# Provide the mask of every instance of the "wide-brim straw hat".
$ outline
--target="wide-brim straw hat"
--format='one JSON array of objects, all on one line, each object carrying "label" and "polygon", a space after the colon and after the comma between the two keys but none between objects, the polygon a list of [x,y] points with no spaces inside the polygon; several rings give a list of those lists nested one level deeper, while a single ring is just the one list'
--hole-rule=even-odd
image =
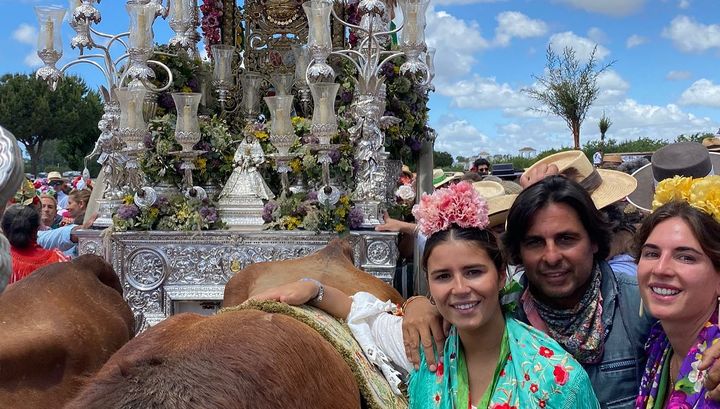
[{"label": "wide-brim straw hat", "polygon": [[590,195],[597,209],[600,209],[625,198],[637,188],[637,181],[630,175],[619,171],[595,168],[587,157],[582,151],[574,150],[556,153],[538,161],[526,170],[527,174],[543,164],[548,165],[553,164],[557,166],[561,174],[580,184]]},{"label": "wide-brim straw hat", "polygon": [[489,228],[505,223],[510,208],[518,194],[507,194],[503,185],[497,182],[484,180],[472,183],[474,188],[487,202],[489,211]]},{"label": "wide-brim straw hat", "polygon": [[713,137],[708,137],[703,139],[702,141],[702,145],[708,149],[708,150],[717,152],[720,151],[720,136],[717,136]]},{"label": "wide-brim straw hat", "polygon": [[48,181],[56,181],[54,180],[64,181],[64,179],[60,173],[61,172],[56,171],[52,171],[50,172],[49,172],[47,177]]},{"label": "wide-brim straw hat", "polygon": [[720,153],[710,152],[702,145],[696,142],[681,142],[667,145],[654,153],[651,158],[651,162],[637,170],[632,175],[637,181],[638,185],[637,190],[628,196],[628,201],[645,212],[650,212],[652,208],[652,202],[656,185],[662,180],[676,176],[699,178],[714,174],[720,174]]},{"label": "wide-brim straw hat", "polygon": [[459,179],[464,174],[461,172],[457,172],[451,175],[446,174],[442,169],[433,169],[433,177],[432,181],[435,188],[437,188],[453,180]]}]

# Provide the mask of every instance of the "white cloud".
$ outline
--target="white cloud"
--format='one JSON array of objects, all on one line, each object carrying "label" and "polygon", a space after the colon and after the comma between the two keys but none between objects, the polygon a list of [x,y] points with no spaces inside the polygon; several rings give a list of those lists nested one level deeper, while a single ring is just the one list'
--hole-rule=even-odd
[{"label": "white cloud", "polygon": [[22,23],[18,28],[14,30],[12,34],[12,38],[19,42],[23,44],[36,45],[38,33],[36,27],[28,24]]},{"label": "white cloud", "polygon": [[695,105],[720,108],[720,85],[716,85],[710,80],[704,78],[694,82],[691,86],[682,93],[679,102],[682,105]]},{"label": "white cloud", "polygon": [[494,3],[503,2],[507,0],[433,0],[433,4],[442,5],[468,5],[473,4]]},{"label": "white cloud", "polygon": [[596,105],[600,106],[615,103],[623,99],[630,88],[630,84],[626,81],[614,70],[608,69],[599,75],[596,83],[599,89],[598,99],[596,101]]},{"label": "white cloud", "polygon": [[455,83],[440,87],[438,87],[437,92],[446,96],[451,97],[451,106],[460,108],[475,109],[518,108],[524,108],[531,105],[531,101],[519,91],[514,89],[508,83],[498,83],[494,77],[489,78],[481,77],[476,75],[470,80],[462,80]]},{"label": "white cloud", "polygon": [[678,3],[678,7],[681,9],[687,9],[689,8],[691,4],[690,0],[680,0]]},{"label": "white cloud", "polygon": [[645,0],[604,0],[600,1],[596,0],[554,0],[557,2],[566,4],[576,8],[590,12],[620,17],[621,16],[626,16],[635,13],[643,7]]},{"label": "white cloud", "polygon": [[597,61],[602,60],[610,54],[610,51],[605,47],[587,38],[581,37],[569,31],[555,34],[550,38],[550,46],[552,50],[561,55],[565,47],[571,47],[574,51],[579,61],[584,62],[588,61],[593,48],[597,46],[597,49],[595,55]]},{"label": "white cloud", "polygon": [[627,38],[626,43],[626,47],[629,48],[633,48],[646,43],[647,39],[644,37],[634,34]]},{"label": "white cloud", "polygon": [[31,45],[32,47],[32,51],[24,57],[23,61],[26,66],[31,67],[38,67],[44,65],[37,55],[37,51],[36,46],[38,33],[36,27],[23,23],[14,30],[12,34],[13,39],[22,44]]},{"label": "white cloud", "polygon": [[691,78],[692,74],[688,71],[675,71],[675,70],[668,72],[665,79],[673,81],[684,80]]},{"label": "white cloud", "polygon": [[697,22],[690,17],[681,15],[676,17],[671,21],[670,26],[664,29],[662,35],[672,41],[676,48],[684,52],[702,52],[712,48],[720,48],[720,25],[707,25]]},{"label": "white cloud", "polygon": [[488,41],[484,39],[476,22],[467,22],[457,18],[444,11],[435,11],[432,7],[428,12],[426,34],[426,41],[428,46],[436,48],[435,62],[436,74],[435,83],[452,82],[469,74],[476,61],[474,54],[485,49],[489,46]]},{"label": "white cloud", "polygon": [[589,29],[587,34],[590,39],[596,43],[600,44],[605,43],[607,43],[608,39],[608,37],[604,31],[599,28],[595,27],[593,27]]},{"label": "white cloud", "polygon": [[547,24],[543,20],[532,19],[523,13],[511,11],[507,11],[499,14],[496,18],[498,25],[495,31],[495,37],[494,44],[504,47],[508,46],[512,38],[528,38],[544,36],[548,30]]},{"label": "white cloud", "polygon": [[435,149],[439,151],[449,151],[453,156],[460,155],[467,156],[471,154],[476,154],[483,150],[484,146],[488,141],[488,137],[474,126],[465,120],[456,120],[442,125],[437,130],[437,138],[435,144]]}]

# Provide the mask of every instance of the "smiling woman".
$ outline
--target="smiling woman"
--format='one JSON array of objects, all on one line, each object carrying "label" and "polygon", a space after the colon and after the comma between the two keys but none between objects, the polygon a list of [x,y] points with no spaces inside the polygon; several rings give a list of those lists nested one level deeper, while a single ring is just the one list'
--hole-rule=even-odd
[{"label": "smiling woman", "polygon": [[[718,408],[720,404],[707,400],[703,382],[704,372],[698,369],[702,353],[707,347],[720,340],[718,305],[720,294],[720,215],[715,210],[720,198],[720,175],[702,179],[676,178],[661,182],[656,189],[656,199],[666,193],[671,193],[669,202],[659,206],[643,223],[636,237],[639,288],[643,301],[649,312],[660,321],[651,331],[648,343],[648,360],[636,405],[637,408],[654,408],[667,403],[669,407]],[[708,200],[697,201],[699,197]],[[707,197],[706,192],[714,192]]]},{"label": "smiling woman", "polygon": [[437,189],[432,195],[423,196],[421,203],[413,212],[424,235],[428,237],[422,261],[428,279],[431,298],[444,319],[452,325],[444,345],[435,345],[436,362],[441,362],[433,373],[427,366],[424,351],[420,350],[421,364],[415,369],[405,355],[402,325],[403,316],[387,314],[393,307],[366,293],[358,293],[351,297],[335,289],[307,279],[267,291],[253,298],[263,300],[276,300],[293,304],[310,303],[340,318],[346,319],[356,339],[382,369],[397,392],[398,374],[388,366],[389,360],[409,373],[408,392],[412,409],[430,409],[507,407],[600,408],[587,375],[577,361],[556,342],[543,333],[504,315],[500,303],[500,293],[505,281],[505,265],[494,234],[488,230],[488,205],[468,182],[461,182],[446,188]]}]

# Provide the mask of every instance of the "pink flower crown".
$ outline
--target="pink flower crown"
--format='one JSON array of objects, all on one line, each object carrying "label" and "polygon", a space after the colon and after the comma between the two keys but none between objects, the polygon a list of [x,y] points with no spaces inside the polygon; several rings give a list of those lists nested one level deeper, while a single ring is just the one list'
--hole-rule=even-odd
[{"label": "pink flower crown", "polygon": [[419,203],[413,207],[412,211],[420,230],[426,237],[443,230],[450,228],[453,224],[463,228],[472,228],[485,229],[489,223],[489,209],[486,201],[473,187],[469,182],[464,181],[445,188],[436,189],[432,194],[423,194]]}]

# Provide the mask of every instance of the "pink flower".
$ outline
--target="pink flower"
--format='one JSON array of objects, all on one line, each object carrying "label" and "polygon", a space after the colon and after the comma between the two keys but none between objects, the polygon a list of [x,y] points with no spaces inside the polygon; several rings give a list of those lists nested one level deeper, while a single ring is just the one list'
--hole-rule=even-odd
[{"label": "pink flower", "polygon": [[439,231],[448,229],[453,224],[461,228],[476,228],[483,229],[489,224],[487,203],[475,190],[469,182],[461,182],[445,188],[438,189],[431,195],[425,194],[421,197],[420,204],[414,206],[412,211],[423,234],[429,236]]}]

